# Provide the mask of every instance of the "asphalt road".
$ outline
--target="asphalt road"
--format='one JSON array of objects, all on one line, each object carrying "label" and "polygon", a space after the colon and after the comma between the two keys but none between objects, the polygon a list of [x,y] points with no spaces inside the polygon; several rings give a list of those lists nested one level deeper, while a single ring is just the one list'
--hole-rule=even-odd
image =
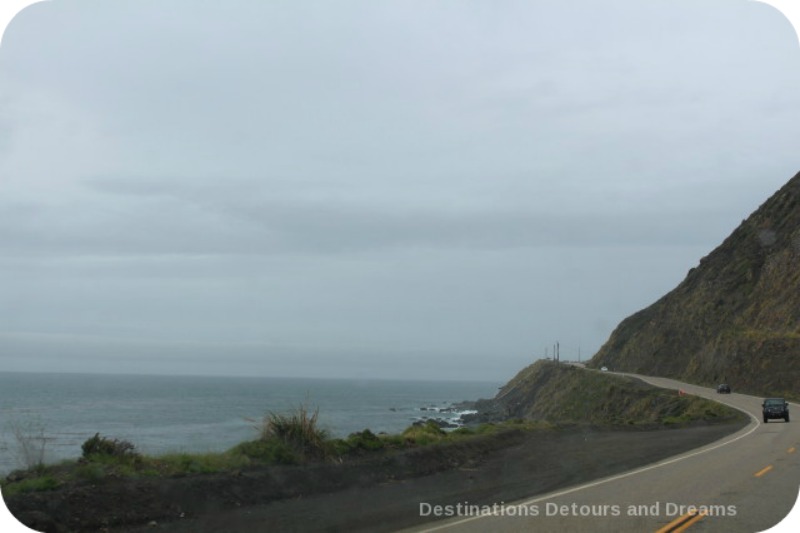
[{"label": "asphalt road", "polygon": [[[670,532],[674,531],[744,533],[765,531],[776,526],[775,531],[800,531],[800,520],[795,514],[781,525],[797,501],[800,482],[800,410],[795,403],[789,407],[794,421],[773,420],[766,424],[761,421],[761,403],[763,398],[734,393],[721,395],[710,389],[662,378],[636,376],[654,385],[710,398],[750,413],[752,422],[737,433],[704,447],[636,470],[567,489],[514,502],[498,502],[490,508],[468,509],[456,502],[449,508],[430,509],[431,516],[449,517],[409,531],[448,532],[528,532]],[[479,511],[492,511],[489,516],[478,516]]]}]

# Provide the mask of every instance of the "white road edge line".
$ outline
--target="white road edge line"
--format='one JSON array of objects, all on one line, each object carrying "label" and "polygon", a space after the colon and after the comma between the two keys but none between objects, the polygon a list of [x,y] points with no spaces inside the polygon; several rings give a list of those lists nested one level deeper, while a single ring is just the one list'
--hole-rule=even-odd
[{"label": "white road edge line", "polygon": [[[761,423],[754,415],[735,406],[718,401],[748,415],[756,423],[749,431],[730,440],[705,448],[701,448],[696,451],[674,457],[667,460],[610,477],[574,487],[554,493],[523,501],[512,505],[526,506],[601,485],[665,466],[699,455],[715,450],[730,444],[750,435],[760,427]],[[460,520],[420,530],[420,533],[427,533],[441,530],[484,518],[489,518],[495,515],[488,514],[468,517]]]}]

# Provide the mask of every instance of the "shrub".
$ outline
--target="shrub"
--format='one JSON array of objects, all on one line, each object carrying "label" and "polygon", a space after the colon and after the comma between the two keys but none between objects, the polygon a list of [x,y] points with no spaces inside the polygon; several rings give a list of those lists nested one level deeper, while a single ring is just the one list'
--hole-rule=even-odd
[{"label": "shrub", "polygon": [[60,483],[52,476],[47,475],[34,478],[24,479],[20,481],[3,487],[3,496],[8,497],[18,493],[43,491],[57,489]]},{"label": "shrub", "polygon": [[424,445],[441,441],[447,437],[447,433],[440,428],[435,422],[430,420],[425,423],[420,425],[412,425],[403,432],[403,437],[405,437],[407,441],[420,445]]},{"label": "shrub", "polygon": [[212,473],[245,466],[246,462],[239,456],[223,453],[209,453],[201,454],[177,453],[160,456],[153,464],[157,464],[167,471],[178,474],[205,473]]},{"label": "shrub", "polygon": [[384,447],[384,442],[377,436],[368,429],[365,429],[361,432],[352,433],[352,434],[348,436],[347,442],[352,448],[361,450],[370,451],[381,449]]},{"label": "shrub", "polygon": [[406,442],[405,438],[402,435],[392,434],[390,435],[383,435],[379,437],[386,448],[401,448],[405,446]]},{"label": "shrub", "polygon": [[327,458],[330,454],[330,445],[327,431],[318,427],[317,423],[318,417],[318,409],[310,414],[306,405],[302,405],[293,413],[288,415],[269,413],[265,418],[260,429],[262,441],[269,441],[275,439],[287,445],[303,458]]},{"label": "shrub", "polygon": [[273,438],[268,440],[263,439],[244,442],[237,445],[231,450],[232,454],[244,456],[255,461],[267,464],[282,464],[286,465],[299,463],[299,459],[296,453],[285,443],[279,440]]},{"label": "shrub", "polygon": [[346,439],[337,439],[331,442],[331,446],[335,454],[342,455],[380,450],[387,446],[387,442],[373,433],[368,429],[362,430],[364,431],[351,433]]},{"label": "shrub", "polygon": [[24,422],[17,420],[11,420],[8,424],[16,442],[17,458],[22,467],[29,469],[40,468],[44,466],[46,445],[48,440],[44,433],[44,426],[39,422],[35,420]]},{"label": "shrub", "polygon": [[105,478],[107,474],[105,469],[102,465],[93,463],[79,465],[75,470],[75,474],[78,478],[86,481],[95,482]]},{"label": "shrub", "polygon": [[94,436],[84,442],[82,446],[82,453],[83,457],[89,460],[95,459],[99,457],[110,457],[124,459],[135,459],[140,456],[134,450],[134,445],[127,441],[102,437],[97,432]]}]

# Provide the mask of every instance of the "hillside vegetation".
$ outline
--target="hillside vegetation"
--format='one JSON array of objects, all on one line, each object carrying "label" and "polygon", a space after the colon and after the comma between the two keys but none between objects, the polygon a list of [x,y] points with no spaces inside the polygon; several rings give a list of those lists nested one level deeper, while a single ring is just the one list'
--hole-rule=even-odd
[{"label": "hillside vegetation", "polygon": [[668,377],[705,385],[729,382],[735,391],[767,396],[785,396],[796,400],[800,399],[800,285],[800,175],[799,173],[755,211],[718,247],[700,261],[676,288],[648,307],[623,320],[587,366],[597,368],[604,365],[616,370]]},{"label": "hillside vegetation", "polygon": [[742,413],[712,401],[651,386],[637,379],[584,369],[569,365],[540,360],[522,370],[498,392],[494,399],[478,401],[475,406],[479,413],[474,419],[482,421],[508,419],[522,419],[542,421],[559,424],[581,423],[642,428],[742,421],[746,419]]}]

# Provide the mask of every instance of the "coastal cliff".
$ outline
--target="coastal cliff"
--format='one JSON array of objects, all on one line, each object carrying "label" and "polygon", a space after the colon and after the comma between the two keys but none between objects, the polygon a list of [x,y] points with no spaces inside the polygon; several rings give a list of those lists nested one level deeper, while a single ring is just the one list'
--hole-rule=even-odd
[{"label": "coastal cliff", "polygon": [[668,377],[709,386],[724,382],[730,383],[735,391],[760,395],[783,396],[800,400],[797,384],[800,379],[800,174],[797,174],[736,228],[728,238],[690,270],[684,280],[673,290],[648,307],[637,312],[622,321],[587,366],[593,368],[608,366],[614,370]]}]

